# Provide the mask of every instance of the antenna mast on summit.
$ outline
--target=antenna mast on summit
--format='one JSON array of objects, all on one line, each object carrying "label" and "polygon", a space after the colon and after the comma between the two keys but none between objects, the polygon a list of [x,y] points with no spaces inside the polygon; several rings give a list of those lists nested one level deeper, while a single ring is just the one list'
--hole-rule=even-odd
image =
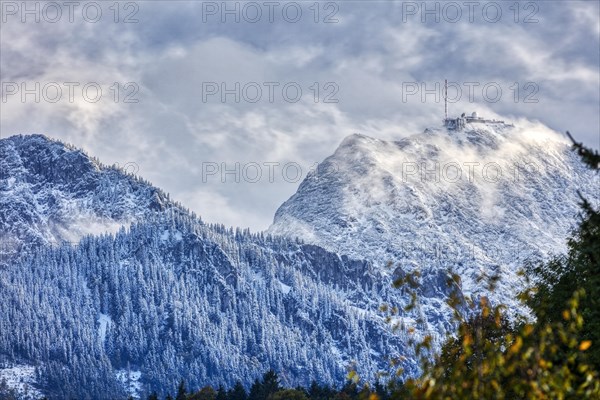
[{"label": "antenna mast on summit", "polygon": [[448,117],[448,113],[447,96],[447,79],[445,79],[444,93],[445,109],[445,119],[449,118]]}]

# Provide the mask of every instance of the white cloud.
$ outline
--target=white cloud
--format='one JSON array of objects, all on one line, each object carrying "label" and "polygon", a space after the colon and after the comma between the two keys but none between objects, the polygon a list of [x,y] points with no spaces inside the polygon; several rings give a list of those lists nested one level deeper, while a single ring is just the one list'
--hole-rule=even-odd
[{"label": "white cloud", "polygon": [[[597,144],[600,121],[598,115],[598,34],[597,6],[579,2],[555,3],[540,10],[540,23],[530,26],[511,23],[510,18],[498,24],[474,23],[440,24],[402,23],[398,4],[353,2],[341,3],[336,24],[313,23],[309,17],[300,23],[202,23],[201,5],[193,2],[144,2],[140,8],[138,24],[114,24],[109,18],[98,23],[23,24],[12,20],[2,26],[2,81],[102,83],[105,96],[99,103],[85,102],[80,96],[73,102],[21,102],[18,95],[1,104],[0,136],[38,132],[69,141],[110,164],[134,162],[140,166],[139,173],[208,220],[258,229],[267,228],[278,205],[293,193],[298,184],[281,179],[248,185],[223,184],[219,181],[202,182],[202,162],[234,163],[297,162],[305,169],[332,153],[345,136],[357,132],[386,139],[403,137],[440,123],[444,105],[429,98],[423,103],[418,95],[403,102],[402,82],[441,82],[445,77],[457,81],[499,82],[505,91],[501,102],[488,103],[478,95],[474,104],[464,100],[451,106],[451,113],[476,110],[488,116],[537,119],[559,131],[569,129],[588,144]],[[252,103],[246,101],[221,103],[217,94],[204,103],[201,90],[207,81],[228,84],[255,82],[263,87],[263,101]],[[264,101],[268,91],[263,82],[298,83],[304,91],[298,103],[285,102],[279,90],[274,102]],[[539,103],[514,102],[509,87],[515,82],[533,81],[539,83]],[[136,104],[110,101],[112,82],[135,82],[139,87]],[[337,84],[336,103],[323,103],[328,81]],[[319,102],[315,102],[313,83],[318,82]]]}]

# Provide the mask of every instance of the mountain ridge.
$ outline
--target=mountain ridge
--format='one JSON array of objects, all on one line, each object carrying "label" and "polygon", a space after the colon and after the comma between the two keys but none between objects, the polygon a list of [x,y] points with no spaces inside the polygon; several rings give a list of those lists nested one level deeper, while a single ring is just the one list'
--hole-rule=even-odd
[{"label": "mountain ridge", "polygon": [[[3,232],[10,232],[10,253],[4,252],[0,280],[0,365],[29,371],[35,368],[36,388],[51,398],[95,398],[142,397],[155,390],[163,395],[183,377],[190,385],[201,386],[207,383],[231,385],[239,378],[247,386],[269,367],[280,371],[286,384],[309,384],[311,379],[338,384],[342,383],[353,360],[360,362],[362,375],[373,379],[379,371],[388,367],[385,355],[394,356],[405,346],[377,312],[379,305],[396,295],[368,262],[329,252],[317,246],[283,238],[207,224],[163,196],[160,191],[118,169],[99,166],[81,152],[39,136],[0,139],[2,159],[0,223]],[[91,218],[115,224],[90,232],[81,228],[81,222]],[[72,227],[72,231],[49,229],[57,223]],[[128,386],[123,378],[132,375],[137,384]],[[153,199],[158,195],[162,206],[155,210]],[[407,370],[415,372],[415,366],[407,365]],[[67,162],[55,162],[62,156]]]},{"label": "mountain ridge", "polygon": [[[515,313],[526,313],[511,297],[522,285],[515,272],[525,260],[546,258],[552,249],[561,252],[578,207],[573,188],[581,188],[589,198],[596,182],[561,138],[542,129],[540,138],[519,137],[527,128],[478,125],[459,131],[435,129],[392,142],[357,134],[344,139],[336,151],[307,176],[293,196],[279,208],[269,231],[256,233],[203,222],[156,187],[118,168],[105,166],[74,147],[40,136],[15,136],[0,140],[0,223],[2,250],[0,286],[0,365],[36,365],[37,388],[52,398],[75,397],[110,398],[126,395],[143,396],[154,390],[164,394],[183,377],[192,386],[232,384],[239,378],[247,385],[268,367],[279,371],[286,385],[308,384],[311,379],[341,385],[352,364],[366,380],[374,380],[381,371],[389,372],[388,358],[403,356],[406,374],[414,376],[419,370],[410,342],[431,334],[436,348],[455,327],[447,300],[456,293],[463,303],[491,294],[476,286],[479,275],[500,272],[504,279],[492,301],[507,302]],[[393,280],[419,270],[416,308],[397,317],[390,326],[379,308],[383,304],[402,306],[409,302],[409,291],[392,287]],[[533,161],[535,168],[516,169],[517,175],[483,176],[484,163],[495,163],[510,172],[511,163]],[[448,165],[479,162],[480,170],[453,180]],[[132,370],[135,386],[122,381]]]},{"label": "mountain ridge", "polygon": [[[33,245],[59,244],[64,241],[76,243],[84,235],[114,231],[154,211],[159,211],[175,206],[164,192],[151,186],[148,182],[116,166],[105,165],[76,147],[40,134],[30,135],[15,135],[1,140],[0,151],[0,189],[3,193],[0,203],[3,218],[0,222],[0,242],[4,243],[4,257],[12,257]],[[35,152],[36,158],[21,157],[24,152]]]}]

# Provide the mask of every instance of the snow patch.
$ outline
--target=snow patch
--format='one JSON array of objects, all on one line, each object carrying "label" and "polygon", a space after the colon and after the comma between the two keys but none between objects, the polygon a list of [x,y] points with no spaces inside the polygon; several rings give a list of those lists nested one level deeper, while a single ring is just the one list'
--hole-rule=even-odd
[{"label": "snow patch", "polygon": [[176,230],[172,234],[168,231],[170,230],[165,230],[161,235],[160,237],[161,241],[165,242],[169,240],[170,236],[174,241],[181,241],[183,238],[182,233]]},{"label": "snow patch", "polygon": [[279,281],[281,290],[285,296],[286,295],[291,291],[292,287],[285,284]]},{"label": "snow patch", "polygon": [[140,395],[142,388],[142,384],[140,381],[141,375],[141,371],[135,371],[123,369],[116,371],[116,376],[118,380],[122,383],[128,395],[136,399],[140,399]]},{"label": "snow patch", "polygon": [[106,334],[108,327],[112,325],[112,319],[108,315],[100,313],[98,320],[99,326],[98,333],[100,345],[103,346],[103,345],[105,341]]},{"label": "snow patch", "polygon": [[28,400],[33,399],[39,399],[45,396],[33,386],[37,383],[35,377],[35,367],[28,365],[15,365],[10,367],[4,368],[0,367],[0,382],[5,382],[8,388],[13,390],[17,396],[18,399]]}]

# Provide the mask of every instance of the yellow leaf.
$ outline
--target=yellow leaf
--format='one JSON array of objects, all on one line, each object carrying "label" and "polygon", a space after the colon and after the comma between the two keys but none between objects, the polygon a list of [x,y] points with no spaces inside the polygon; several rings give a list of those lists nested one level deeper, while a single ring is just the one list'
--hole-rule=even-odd
[{"label": "yellow leaf", "polygon": [[590,340],[583,340],[579,346],[579,350],[581,351],[585,351],[591,347],[592,341]]},{"label": "yellow leaf", "polygon": [[472,337],[470,335],[466,335],[463,340],[463,347],[466,347],[473,343]]},{"label": "yellow leaf", "polygon": [[509,350],[509,352],[513,354],[519,352],[520,348],[521,349],[523,342],[522,338],[521,337],[517,337],[515,341],[512,345]]},{"label": "yellow leaf", "polygon": [[370,395],[369,400],[379,400],[379,399],[378,395],[373,393],[373,394]]},{"label": "yellow leaf", "polygon": [[570,318],[570,314],[568,310],[564,310],[562,313],[562,315],[565,320],[569,320]]}]

